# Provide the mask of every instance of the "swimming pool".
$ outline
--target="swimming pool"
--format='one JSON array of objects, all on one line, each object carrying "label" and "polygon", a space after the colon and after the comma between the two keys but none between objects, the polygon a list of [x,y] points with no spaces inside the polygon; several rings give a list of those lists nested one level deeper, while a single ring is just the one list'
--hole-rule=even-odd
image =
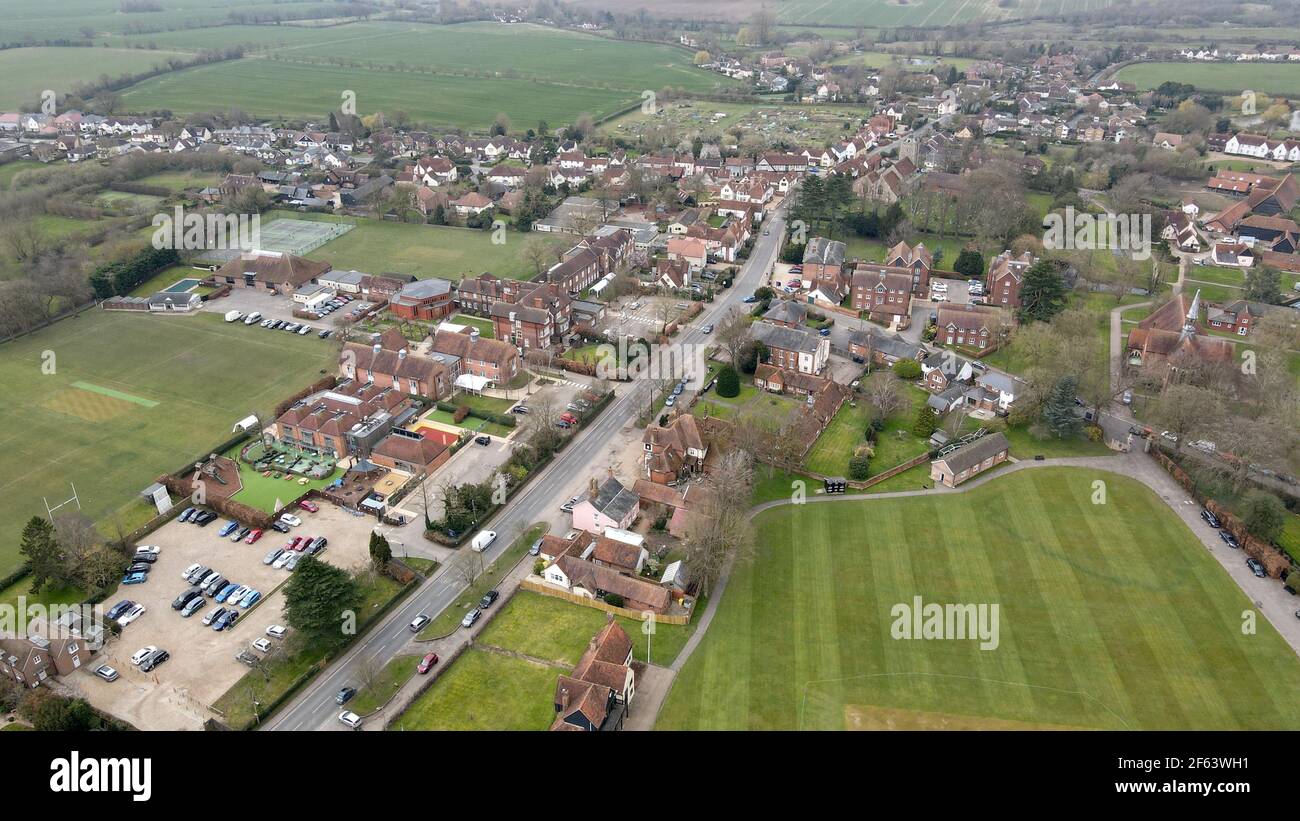
[{"label": "swimming pool", "polygon": [[187,278],[179,281],[164,290],[165,293],[177,293],[190,291],[202,281],[196,278]]}]

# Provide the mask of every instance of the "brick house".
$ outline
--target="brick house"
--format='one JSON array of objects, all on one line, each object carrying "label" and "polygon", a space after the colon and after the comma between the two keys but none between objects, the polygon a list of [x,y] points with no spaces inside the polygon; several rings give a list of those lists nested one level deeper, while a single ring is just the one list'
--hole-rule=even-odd
[{"label": "brick house", "polygon": [[1229,332],[1241,336],[1249,335],[1258,319],[1276,306],[1244,300],[1236,300],[1223,306],[1208,306],[1206,314],[1206,324],[1217,330]]},{"label": "brick house", "polygon": [[444,318],[454,312],[454,286],[450,281],[437,278],[430,278],[409,283],[405,285],[390,299],[388,309],[393,315],[410,320],[435,320]]},{"label": "brick house", "polygon": [[751,327],[751,334],[754,339],[763,342],[768,351],[768,362],[776,367],[811,374],[820,374],[825,368],[829,360],[830,350],[830,339],[810,330],[780,326],[765,322],[756,322]]},{"label": "brick house", "polygon": [[844,267],[847,247],[845,243],[821,237],[814,237],[808,241],[804,251],[802,266],[802,284],[805,289],[811,291],[823,288],[837,296],[833,301],[838,303],[848,288]]},{"label": "brick house", "polygon": [[520,356],[513,343],[500,340],[482,339],[477,329],[470,329],[468,333],[459,333],[448,331],[438,331],[433,338],[433,353],[445,356],[455,357],[457,361],[452,369],[454,379],[464,375],[479,376],[499,385],[509,384],[520,372]]},{"label": "brick house", "polygon": [[911,323],[911,292],[913,279],[911,271],[905,268],[859,263],[854,267],[851,282],[851,307],[855,310],[866,313],[870,320],[888,325],[896,329],[906,329]]},{"label": "brick house", "polygon": [[645,477],[658,484],[674,484],[680,480],[703,471],[709,448],[694,416],[686,414],[676,417],[668,426],[648,425],[643,437]]},{"label": "brick house", "polygon": [[570,330],[573,300],[565,289],[552,283],[524,283],[511,301],[499,300],[492,304],[488,312],[493,321],[496,339],[510,342],[522,351],[547,348]]},{"label": "brick house", "polygon": [[933,256],[922,242],[913,247],[904,242],[900,242],[886,252],[884,264],[892,268],[906,268],[912,279],[912,294],[920,296],[928,295],[930,274],[933,268]]},{"label": "brick house", "polygon": [[808,304],[792,300],[778,299],[771,303],[768,310],[764,313],[762,319],[767,322],[786,328],[804,328],[809,313]]},{"label": "brick house", "polygon": [[975,476],[1007,460],[1009,453],[1009,444],[1005,436],[1000,432],[995,432],[939,457],[931,462],[931,479],[948,487],[954,487]]},{"label": "brick house", "polygon": [[452,454],[449,446],[444,442],[401,429],[394,430],[370,451],[369,459],[376,464],[413,475],[429,474],[447,462]]},{"label": "brick house", "polygon": [[987,277],[987,289],[985,298],[990,304],[1014,310],[1021,306],[1020,294],[1025,274],[1030,267],[1039,261],[1028,250],[1019,257],[1013,257],[1008,249],[992,260]]},{"label": "brick house", "polygon": [[340,385],[313,393],[293,403],[280,414],[266,432],[279,441],[293,447],[338,458],[364,451],[393,428],[396,421],[411,405],[409,397],[396,388],[353,379]]},{"label": "brick house", "polygon": [[560,676],[556,684],[553,702],[556,716],[550,730],[555,731],[608,731],[621,729],[629,706],[635,695],[635,673],[632,667],[632,640],[611,616],[604,628],[594,636],[571,674]]},{"label": "brick house", "polygon": [[939,307],[938,313],[936,342],[951,346],[955,345],[982,351],[997,342],[1003,325],[1002,316],[998,309],[969,305]]},{"label": "brick house", "polygon": [[330,263],[313,261],[282,252],[264,251],[244,252],[222,265],[210,278],[219,286],[225,284],[238,288],[265,290],[283,296],[291,296],[296,290],[304,285],[317,282],[319,277],[332,269]]},{"label": "brick house", "polygon": [[76,636],[63,636],[52,638],[34,635],[23,639],[0,639],[0,673],[27,688],[34,688],[45,682],[50,676],[70,674],[88,660],[91,652],[85,640]]}]

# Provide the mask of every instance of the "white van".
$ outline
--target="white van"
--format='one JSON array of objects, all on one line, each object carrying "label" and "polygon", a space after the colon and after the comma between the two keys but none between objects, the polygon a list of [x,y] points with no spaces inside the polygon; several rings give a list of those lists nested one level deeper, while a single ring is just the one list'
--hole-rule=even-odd
[{"label": "white van", "polygon": [[252,325],[258,322],[263,318],[259,311],[253,311],[243,319],[245,325]]},{"label": "white van", "polygon": [[224,318],[226,322],[233,322],[239,320],[243,315],[239,310],[231,310],[225,314]]},{"label": "white van", "polygon": [[477,552],[483,552],[496,540],[497,534],[493,531],[482,531],[475,536],[471,543],[471,549]]}]

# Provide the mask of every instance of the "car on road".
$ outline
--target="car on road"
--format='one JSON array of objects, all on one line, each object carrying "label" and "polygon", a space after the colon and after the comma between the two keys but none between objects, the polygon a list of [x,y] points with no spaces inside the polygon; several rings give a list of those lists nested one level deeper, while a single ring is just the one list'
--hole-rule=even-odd
[{"label": "car on road", "polygon": [[771,231],[770,227],[769,229],[764,229],[763,233],[764,237],[770,235]]},{"label": "car on road", "polygon": [[1258,578],[1267,578],[1267,573],[1262,563],[1252,557],[1246,560],[1246,564],[1253,574]]},{"label": "car on road", "polygon": [[158,650],[157,646],[150,645],[136,651],[130,658],[130,661],[133,666],[138,666],[148,657]]},{"label": "car on road", "polygon": [[417,615],[409,625],[409,630],[414,633],[417,633],[430,623],[432,619],[427,615],[422,613]]},{"label": "car on road", "polygon": [[1240,545],[1232,534],[1225,530],[1220,530],[1219,535],[1222,541],[1231,549],[1239,549]]},{"label": "car on road", "polygon": [[675,404],[676,396],[670,394],[665,401],[665,407],[673,407]]},{"label": "car on road", "polygon": [[115,620],[136,604],[133,600],[125,599],[118,602],[106,611],[105,616],[111,620]]},{"label": "car on road", "polygon": [[751,304],[757,302],[758,300],[757,296],[750,294],[743,298],[742,302],[746,304]]},{"label": "car on road", "polygon": [[301,509],[311,513],[315,513],[319,512],[319,506],[310,500],[303,500],[299,502],[299,506]]},{"label": "car on road", "polygon": [[701,329],[703,334],[709,334],[713,333],[715,325],[711,324],[707,324]]},{"label": "car on road", "polygon": [[1215,515],[1206,508],[1202,508],[1200,515],[1203,520],[1211,527],[1217,529],[1221,527],[1221,523]]},{"label": "car on road", "polygon": [[497,536],[496,532],[485,530],[476,535],[472,541],[470,548],[476,552],[482,552],[495,542]]},{"label": "car on road", "polygon": [[200,596],[192,600],[181,609],[180,613],[182,617],[187,618],[191,617],[194,613],[206,606],[207,602],[205,598]]},{"label": "car on road", "polygon": [[510,413],[521,414],[530,414],[530,409],[528,406],[520,404],[522,405],[516,405],[510,409]]},{"label": "car on road", "polygon": [[482,435],[475,437],[475,443],[481,446],[486,446],[491,444],[491,438],[486,435]]},{"label": "car on road", "polygon": [[285,627],[277,624],[274,624],[267,627],[265,631],[266,635],[273,638],[281,639],[286,635],[287,631]]},{"label": "car on road", "polygon": [[424,656],[417,666],[417,672],[421,674],[427,674],[439,660],[439,656],[435,653],[430,652]]},{"label": "car on road", "polygon": [[147,581],[147,573],[139,572],[132,572],[125,575],[121,581],[121,584],[126,585],[141,584]]},{"label": "car on road", "polygon": [[218,619],[224,616],[228,612],[228,609],[224,607],[220,607],[205,616],[202,620],[203,625],[210,625]]},{"label": "car on road", "polygon": [[357,692],[356,688],[345,686],[338,691],[335,700],[337,705],[342,705],[348,702]]},{"label": "car on road", "polygon": [[343,711],[338,715],[338,720],[345,725],[354,730],[359,729],[363,721],[360,716],[350,711]]},{"label": "car on road", "polygon": [[479,609],[488,609],[499,597],[499,592],[495,590],[489,590],[481,599],[479,603]]},{"label": "car on road", "polygon": [[250,645],[255,649],[264,653],[271,651],[271,644],[266,638],[260,638],[253,641]]},{"label": "car on road", "polygon": [[120,676],[117,670],[107,664],[103,664],[94,669],[94,674],[98,677],[108,682],[116,681]]},{"label": "car on road", "polygon": [[481,612],[478,608],[468,611],[461,622],[461,627],[470,628],[478,621],[481,616]]},{"label": "car on road", "polygon": [[302,524],[302,520],[293,514],[283,514],[278,520],[292,527],[297,527]]},{"label": "car on road", "polygon": [[1121,402],[1125,405],[1131,405],[1133,400],[1133,394],[1131,390],[1125,390],[1121,396]]},{"label": "car on road", "polygon": [[148,672],[154,669],[170,658],[168,651],[159,649],[147,657],[140,663],[139,668],[142,672]]}]

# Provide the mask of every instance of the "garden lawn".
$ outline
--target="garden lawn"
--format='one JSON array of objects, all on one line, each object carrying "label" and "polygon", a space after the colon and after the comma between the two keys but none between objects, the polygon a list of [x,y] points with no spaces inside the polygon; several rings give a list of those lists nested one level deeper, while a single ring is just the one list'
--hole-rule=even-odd
[{"label": "garden lawn", "polygon": [[[0,382],[6,389],[0,453],[0,572],[8,572],[19,564],[18,545],[22,525],[34,515],[46,515],[42,497],[53,501],[67,499],[75,482],[84,514],[103,523],[118,510],[149,511],[137,494],[161,473],[178,470],[229,437],[232,424],[250,413],[268,414],[282,398],[318,377],[322,368],[333,367],[335,351],[328,342],[313,338],[272,339],[210,313],[181,317],[148,316],[92,310],[0,347]],[[106,389],[144,400],[144,404],[110,396],[97,389]],[[54,372],[48,374],[41,364],[52,364]],[[123,520],[127,528],[143,522]]]},{"label": "garden lawn", "polygon": [[[890,727],[1057,727],[1113,729],[1300,729],[1300,660],[1264,618],[1257,621],[1257,634],[1243,635],[1241,614],[1252,609],[1248,599],[1176,515],[1145,486],[1118,474],[1073,468],[1032,468],[959,494],[786,506],[762,513],[754,523],[762,539],[754,560],[736,567],[707,634],[678,677],[657,720],[659,729],[826,729]],[[984,651],[974,640],[913,641],[891,638],[895,606],[918,597],[926,604],[980,603],[999,606],[998,647]],[[1105,506],[1091,503],[1096,478],[1109,488]]]},{"label": "garden lawn", "polygon": [[463,314],[455,314],[447,320],[448,322],[466,325],[477,328],[482,338],[489,339],[495,338],[495,325],[490,319]]},{"label": "garden lawn", "polygon": [[473,647],[461,654],[439,678],[406,709],[389,728],[395,730],[546,730],[554,719],[553,697],[558,676],[569,671]]}]

